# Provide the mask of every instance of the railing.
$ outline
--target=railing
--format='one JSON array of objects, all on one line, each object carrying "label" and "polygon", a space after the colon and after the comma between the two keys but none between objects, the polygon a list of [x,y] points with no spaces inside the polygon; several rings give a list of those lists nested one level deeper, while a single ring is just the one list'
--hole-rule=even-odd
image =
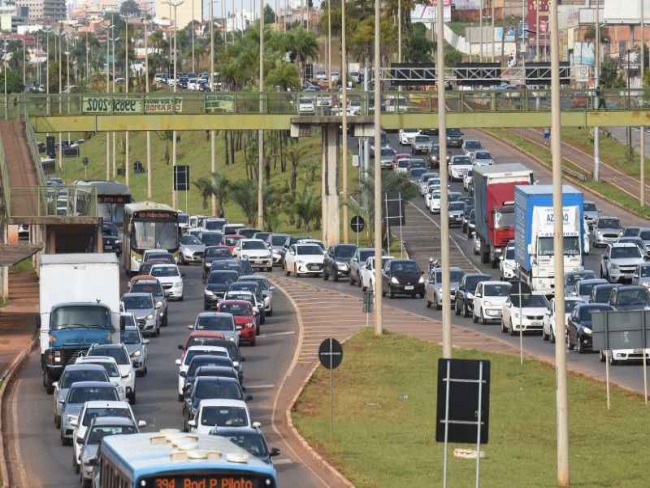
[{"label": "railing", "polygon": [[28,118],[24,121],[25,127],[25,132],[30,153],[36,169],[39,185],[42,186],[46,184],[46,180],[44,174],[40,154],[38,148],[38,143],[36,135],[33,129],[33,127]]},{"label": "railing", "polygon": [[[27,116],[92,115],[228,114],[281,114],[302,116],[315,115],[340,115],[340,93],[320,91],[294,93],[282,92],[260,94],[256,92],[216,92],[206,93],[186,92],[172,93],[159,91],[148,94],[81,94],[47,95],[29,94],[17,95],[19,104],[24,104],[22,112]],[[542,89],[512,90],[508,89],[451,90],[446,93],[447,107],[450,112],[550,112],[550,90]],[[603,90],[598,104],[594,90],[561,89],[561,110],[582,112],[596,110],[645,110],[650,108],[650,90]],[[435,113],[437,109],[437,93],[432,91],[404,91],[398,92],[386,92],[382,94],[381,105],[383,114],[404,113]],[[374,112],[374,94],[365,92],[348,91],[348,113],[352,116],[369,116]]]},{"label": "railing", "polygon": [[13,218],[40,217],[98,217],[97,198],[97,188],[82,188],[75,186],[34,186],[32,187],[12,187],[11,205],[9,207],[9,215]]},{"label": "railing", "polygon": [[8,215],[11,199],[11,190],[8,176],[8,172],[3,144],[0,138],[0,166],[1,192],[2,206],[1,213],[2,213],[1,217],[3,222],[5,222]]}]

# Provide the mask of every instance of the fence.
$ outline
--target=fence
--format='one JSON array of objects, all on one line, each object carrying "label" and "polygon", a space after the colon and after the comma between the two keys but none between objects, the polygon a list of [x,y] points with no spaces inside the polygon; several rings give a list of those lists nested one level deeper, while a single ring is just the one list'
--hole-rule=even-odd
[{"label": "fence", "polygon": [[9,207],[9,214],[12,218],[31,217],[98,217],[97,198],[97,188],[85,188],[74,186],[35,186],[33,187],[13,187],[11,203]]}]

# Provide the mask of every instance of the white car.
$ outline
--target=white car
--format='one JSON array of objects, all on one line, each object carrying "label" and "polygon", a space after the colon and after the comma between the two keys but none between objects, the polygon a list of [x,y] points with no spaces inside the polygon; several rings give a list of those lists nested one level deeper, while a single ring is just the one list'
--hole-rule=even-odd
[{"label": "white car", "polygon": [[463,187],[464,191],[468,192],[473,182],[473,169],[470,169],[470,170],[466,172],[462,179],[463,183]]},{"label": "white car", "polygon": [[489,151],[485,150],[478,150],[474,152],[472,159],[473,165],[478,166],[487,166],[494,165],[495,162],[491,155]]},{"label": "white car", "polygon": [[209,434],[215,428],[251,428],[254,424],[258,425],[260,424],[251,422],[251,416],[247,404],[241,400],[219,399],[203,399],[199,403],[194,419],[188,421],[190,432],[198,434]]},{"label": "white car", "polygon": [[166,296],[172,299],[183,301],[184,297],[184,292],[183,275],[180,271],[177,265],[171,264],[155,264],[151,267],[150,274],[158,279],[162,286]]},{"label": "white car", "polygon": [[116,388],[118,392],[118,396],[123,402],[127,399],[125,382],[120,372],[117,362],[113,357],[105,356],[106,357],[98,356],[81,356],[76,359],[75,364],[97,364],[103,366],[108,374],[109,380]]},{"label": "white car", "polygon": [[465,155],[455,155],[451,157],[448,166],[448,173],[451,180],[461,181],[466,173],[472,169],[472,161],[470,157]]},{"label": "white car", "polygon": [[[555,320],[555,298],[552,298],[549,303],[548,309],[545,314],[542,332],[542,339],[546,341],[549,340],[553,343],[555,342],[557,336]],[[565,319],[564,324],[566,329],[568,320],[576,305],[586,303],[578,297],[565,297]],[[564,337],[564,331],[561,336]]]},{"label": "white car", "polygon": [[136,426],[141,427],[146,427],[146,421],[136,421],[134,414],[129,403],[122,401],[95,401],[85,401],[77,420],[70,423],[75,427],[73,434],[73,460],[76,470],[79,470],[81,450],[86,432],[91,423],[94,418],[103,417],[125,417],[131,419]]},{"label": "white car", "polygon": [[315,115],[315,107],[314,100],[310,98],[304,97],[300,97],[298,105],[298,113],[301,115]]},{"label": "white car", "polygon": [[497,322],[501,321],[502,311],[503,305],[508,299],[512,283],[500,281],[485,281],[478,284],[474,294],[473,315],[473,323],[480,322],[485,325],[489,322]]},{"label": "white car", "polygon": [[[363,291],[369,290],[374,291],[375,277],[374,256],[369,256],[366,260],[364,265],[362,266],[360,274],[361,278],[361,286]],[[387,261],[395,258],[392,256],[382,256],[382,263],[381,268],[383,268]]]},{"label": "white car", "polygon": [[297,277],[305,275],[321,275],[323,271],[324,254],[322,249],[318,244],[312,243],[310,244],[305,243],[301,244],[294,244],[290,246],[285,255],[284,268],[287,277],[292,273]]},{"label": "white car", "polygon": [[252,268],[260,268],[269,272],[272,271],[273,261],[272,252],[264,241],[260,239],[240,239],[233,248],[233,256],[240,259],[244,259],[248,261]]},{"label": "white car", "polygon": [[406,145],[410,146],[414,140],[415,136],[419,134],[419,129],[400,129],[398,135],[400,145],[406,146]]},{"label": "white car", "polygon": [[500,279],[504,281],[510,280],[514,279],[517,275],[518,266],[515,260],[515,248],[514,244],[510,244],[506,246],[505,252],[501,256],[499,261]]},{"label": "white car", "polygon": [[432,214],[439,214],[441,206],[441,194],[439,190],[433,190],[429,196],[429,201],[428,208]]},{"label": "white car", "polygon": [[418,184],[420,193],[423,197],[425,195],[429,186],[429,180],[439,178],[437,173],[425,173],[425,174],[421,176]]},{"label": "white car", "polygon": [[132,363],[130,355],[125,345],[121,344],[93,344],[89,349],[86,356],[90,357],[95,356],[106,356],[111,357],[116,361],[126,392],[126,396],[132,405],[136,403],[136,373]]},{"label": "white car", "polygon": [[191,346],[184,351],[183,356],[175,361],[175,365],[179,366],[178,379],[178,397],[179,401],[182,401],[184,397],[185,378],[191,359],[198,355],[215,355],[227,357],[230,357],[228,351],[225,347],[217,346]]},{"label": "white car", "polygon": [[501,327],[502,332],[514,335],[519,332],[535,332],[542,331],[544,322],[544,318],[549,306],[545,295],[534,293],[521,297],[517,294],[517,285],[513,285],[512,295],[507,299],[502,308]]}]

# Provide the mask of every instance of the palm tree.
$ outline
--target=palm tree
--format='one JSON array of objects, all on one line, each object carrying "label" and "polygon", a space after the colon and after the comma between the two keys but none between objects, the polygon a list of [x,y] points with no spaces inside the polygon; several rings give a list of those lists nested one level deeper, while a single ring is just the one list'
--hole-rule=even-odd
[{"label": "palm tree", "polygon": [[304,222],[306,232],[311,230],[311,222],[314,220],[318,220],[321,214],[321,197],[313,192],[308,192],[305,188],[295,202],[296,212],[298,218]]},{"label": "palm tree", "polygon": [[192,183],[200,191],[203,201],[203,208],[207,210],[209,201],[213,195],[216,198],[217,208],[217,215],[224,215],[224,206],[229,196],[230,184],[229,180],[225,177],[217,173],[212,173],[210,177],[202,177]]},{"label": "palm tree", "polygon": [[251,185],[249,181],[240,180],[232,184],[230,188],[230,197],[242,210],[246,216],[249,225],[254,225],[257,213],[257,198],[256,185]]},{"label": "palm tree", "polygon": [[283,60],[278,60],[266,76],[266,82],[267,88],[280,87],[283,92],[285,92],[289,89],[300,89],[300,77],[295,65],[294,65]]},{"label": "palm tree", "polygon": [[297,185],[298,167],[300,163],[304,158],[308,151],[306,147],[293,143],[287,151],[287,155],[291,165],[290,188],[291,194],[291,198],[295,200],[296,196],[297,189]]},{"label": "palm tree", "polygon": [[300,79],[300,84],[301,88],[304,82],[303,76],[304,74],[304,64],[308,61],[317,57],[318,53],[318,44],[315,36],[312,31],[307,31],[301,27],[290,31],[289,45],[291,50],[291,58],[297,60]]}]

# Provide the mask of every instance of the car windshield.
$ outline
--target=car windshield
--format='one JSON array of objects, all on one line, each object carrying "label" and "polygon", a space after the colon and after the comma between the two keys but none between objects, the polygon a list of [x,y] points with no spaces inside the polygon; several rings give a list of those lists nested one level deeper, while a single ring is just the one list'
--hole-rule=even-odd
[{"label": "car windshield", "polygon": [[149,296],[125,296],[122,300],[124,304],[124,308],[127,310],[133,310],[152,309],[154,306],[152,298]]},{"label": "car windshield", "polygon": [[131,314],[120,315],[120,328],[123,329],[126,327],[136,327],[137,325],[135,321],[134,316]]},{"label": "car windshield", "polygon": [[51,314],[50,321],[50,326],[52,330],[60,330],[69,328],[84,327],[110,328],[111,320],[110,310],[101,305],[93,306],[89,305],[79,306],[73,304],[69,306],[64,305],[56,308]]},{"label": "car windshield", "polygon": [[221,233],[213,232],[205,232],[201,234],[201,240],[204,245],[209,246],[214,246],[222,244],[223,236]]},{"label": "car windshield", "polygon": [[271,238],[271,242],[272,246],[283,246],[286,240],[287,236],[283,235],[272,235]]},{"label": "car windshield", "polygon": [[74,385],[70,390],[66,404],[82,404],[88,401],[118,401],[119,399],[115,387],[111,385],[106,387],[79,387],[75,388]]},{"label": "car windshield", "polygon": [[232,368],[233,366],[232,360],[226,356],[216,356],[214,355],[210,357],[198,357],[190,362],[188,370],[187,377],[195,377],[197,370],[201,367],[208,366],[227,367]]},{"label": "car windshield", "polygon": [[512,285],[504,283],[505,284],[488,284],[484,286],[484,296],[489,297],[503,297],[508,296]]},{"label": "car windshield", "polygon": [[177,247],[178,239],[178,227],[176,222],[146,221],[134,221],[132,235],[136,237],[133,245],[135,249],[149,249],[153,248],[166,249],[173,249]]},{"label": "car windshield", "polygon": [[[565,236],[563,240],[564,246],[564,256],[573,256],[580,255],[580,240],[575,236]],[[552,235],[547,237],[540,237],[538,240],[538,255],[543,256],[554,256],[554,239]]]},{"label": "car windshield", "polygon": [[[462,271],[456,270],[451,270],[450,273],[450,282],[453,283],[457,283],[461,281],[463,277],[464,273]],[[442,281],[442,273],[441,269],[436,271],[435,279],[437,283],[441,283]],[[474,287],[475,289],[475,284]]]},{"label": "car windshield", "polygon": [[301,245],[296,247],[296,253],[299,255],[322,255],[323,253],[322,249],[319,246],[315,245]]},{"label": "car windshield", "polygon": [[649,294],[650,292],[644,288],[636,288],[627,289],[624,287],[618,290],[618,306],[622,305],[629,306],[636,305],[643,306],[647,305],[650,297]]},{"label": "car windshield", "polygon": [[195,330],[205,330],[226,331],[230,331],[234,329],[232,317],[224,314],[225,315],[200,315],[197,319],[195,326]]},{"label": "car windshield", "polygon": [[583,303],[582,301],[576,300],[566,300],[565,298],[565,314],[569,314],[573,312],[573,311],[577,305]]},{"label": "car windshield", "polygon": [[513,247],[507,247],[506,250],[505,255],[505,259],[508,260],[514,260],[515,258],[515,248]]},{"label": "car windshield", "polygon": [[127,344],[141,344],[141,339],[138,330],[132,329],[126,329],[121,331],[120,335],[122,343]]},{"label": "car windshield", "polygon": [[180,272],[176,266],[154,266],[151,271],[151,275],[157,277],[175,277],[180,276]]},{"label": "car windshield", "polygon": [[381,156],[384,157],[393,157],[395,154],[395,150],[394,150],[391,148],[382,148],[381,151]]},{"label": "car windshield", "polygon": [[514,307],[539,308],[547,308],[548,303],[545,297],[541,295],[528,295],[526,294],[522,295],[521,306],[520,303],[520,296],[517,294],[512,294],[510,299]]},{"label": "car windshield", "polygon": [[639,235],[640,229],[639,227],[626,227],[623,233],[623,237],[635,237]]},{"label": "car windshield", "polygon": [[581,306],[578,311],[580,323],[591,323],[593,313],[603,312],[611,309],[611,307],[593,306]]},{"label": "car windshield", "polygon": [[483,151],[477,151],[475,154],[475,159],[480,160],[487,160],[491,159],[491,155],[489,152]]},{"label": "car windshield", "polygon": [[206,248],[204,255],[206,259],[220,257],[227,258],[231,258],[232,255],[229,249],[224,247],[225,248]]},{"label": "car windshield", "polygon": [[410,160],[408,159],[401,159],[400,161],[399,159],[398,166],[400,168],[408,168],[410,165]]},{"label": "car windshield", "polygon": [[597,211],[597,208],[595,204],[596,203],[584,201],[586,202],[583,203],[583,210],[589,212],[593,212]]},{"label": "car windshield", "polygon": [[201,245],[202,243],[198,238],[192,235],[185,235],[181,238],[180,243],[186,245]]},{"label": "car windshield", "polygon": [[264,242],[260,241],[246,241],[242,242],[242,249],[247,250],[266,250],[267,248]]},{"label": "car windshield", "polygon": [[206,350],[188,350],[185,356],[185,364],[189,365],[191,361],[195,356],[200,355],[208,355],[215,356],[228,357],[227,352],[218,350],[204,351]]},{"label": "car windshield", "polygon": [[104,368],[109,378],[117,378],[121,377],[116,363],[106,361],[98,362],[88,361],[91,363],[98,364]]},{"label": "car windshield", "polygon": [[418,266],[415,261],[392,261],[390,266],[391,272],[396,273],[419,273],[420,271]]},{"label": "car windshield", "polygon": [[590,270],[585,270],[585,271],[574,273],[567,274],[566,279],[565,277],[565,282],[567,286],[572,286],[576,284],[579,280],[590,279],[595,278],[595,273]]},{"label": "car windshield", "polygon": [[336,258],[341,259],[351,259],[356,250],[356,246],[348,245],[342,245],[336,247],[334,253]]},{"label": "car windshield", "polygon": [[597,224],[598,228],[605,229],[620,229],[621,227],[620,220],[616,218],[600,218]]},{"label": "car windshield", "polygon": [[419,135],[414,138],[415,143],[426,143],[430,142],[430,140],[428,136],[423,135]]},{"label": "car windshield", "polygon": [[645,229],[640,232],[639,237],[644,241],[649,241],[650,239],[650,229]]},{"label": "car windshield", "polygon": [[249,432],[243,433],[219,433],[217,430],[217,435],[224,437],[244,449],[252,455],[259,458],[264,458],[268,457],[268,450],[262,436],[262,434]]},{"label": "car windshield", "polygon": [[229,313],[236,316],[245,316],[253,314],[252,309],[250,304],[225,303],[219,306],[219,311],[225,313]]},{"label": "car windshield", "polygon": [[131,286],[131,292],[136,293],[149,293],[156,297],[164,297],[164,292],[161,285],[159,283],[155,283],[143,281],[138,281]]},{"label": "car windshield", "polygon": [[615,246],[617,247],[612,247],[611,252],[611,258],[614,259],[637,258],[641,258],[641,252],[638,246]]},{"label": "car windshield", "polygon": [[469,157],[465,156],[454,156],[452,159],[451,164],[454,165],[471,165],[471,160]]},{"label": "car windshield", "polygon": [[201,408],[201,425],[204,426],[229,427],[244,427],[249,425],[248,416],[245,408],[229,406],[210,406]]},{"label": "car windshield", "polygon": [[118,435],[133,434],[137,433],[137,429],[133,426],[102,426],[96,427],[89,433],[86,443],[90,445],[94,445],[100,443],[104,437],[112,435]]},{"label": "car windshield", "polygon": [[468,149],[481,149],[482,147],[481,143],[479,141],[473,140],[466,140],[465,143],[465,148]]},{"label": "car windshield", "polygon": [[449,203],[449,210],[452,211],[463,211],[465,206],[464,202],[461,202],[456,201]]},{"label": "car windshield", "polygon": [[217,398],[224,399],[243,400],[242,390],[236,381],[229,381],[215,380],[209,377],[208,381],[197,381],[196,385],[193,391],[194,403],[196,407],[201,399],[208,399]]},{"label": "car windshield", "polygon": [[71,387],[73,383],[77,382],[86,381],[99,381],[106,382],[106,375],[104,371],[98,370],[80,370],[78,371],[64,371],[64,372],[59,383],[59,388],[66,389]]},{"label": "car windshield", "polygon": [[486,276],[471,276],[466,279],[465,284],[465,289],[469,292],[473,294],[476,288],[476,287],[479,283],[483,281],[486,281],[490,278]]},{"label": "car windshield", "polygon": [[89,426],[91,422],[94,418],[101,417],[115,417],[132,418],[130,409],[121,407],[98,407],[94,408],[87,408],[82,421],[82,425]]},{"label": "car windshield", "polygon": [[111,357],[115,359],[118,365],[130,365],[129,355],[123,347],[112,347],[108,348],[99,346],[91,349],[88,354],[90,356],[106,356]]},{"label": "car windshield", "polygon": [[238,272],[228,271],[217,271],[213,272],[209,275],[208,282],[210,284],[220,284],[229,285],[233,283],[237,280],[238,276]]},{"label": "car windshield", "polygon": [[578,295],[582,296],[586,296],[590,295],[591,291],[598,283],[592,282],[586,282],[583,280],[581,280],[578,285]]},{"label": "car windshield", "polygon": [[220,230],[224,227],[225,223],[225,221],[220,219],[218,220],[207,220],[204,224],[204,228],[207,230]]}]

